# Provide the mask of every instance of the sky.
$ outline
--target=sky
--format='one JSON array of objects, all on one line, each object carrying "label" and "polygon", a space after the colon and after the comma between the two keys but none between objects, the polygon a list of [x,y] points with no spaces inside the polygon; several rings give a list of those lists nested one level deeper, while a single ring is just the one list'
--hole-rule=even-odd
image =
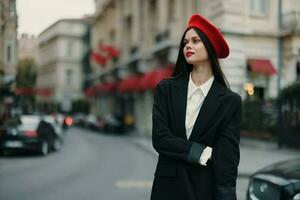
[{"label": "sky", "polygon": [[58,20],[64,18],[80,18],[87,14],[94,14],[94,0],[17,0],[16,4],[18,17],[18,34],[26,33],[37,36],[40,33]]}]

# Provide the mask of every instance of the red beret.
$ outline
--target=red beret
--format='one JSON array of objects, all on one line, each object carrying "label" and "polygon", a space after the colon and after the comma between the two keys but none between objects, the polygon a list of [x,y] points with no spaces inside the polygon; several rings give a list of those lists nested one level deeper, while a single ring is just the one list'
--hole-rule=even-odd
[{"label": "red beret", "polygon": [[229,54],[229,49],[228,45],[219,29],[215,26],[209,21],[203,17],[198,14],[193,14],[190,18],[188,23],[188,27],[186,28],[190,28],[192,27],[200,29],[207,37],[210,41],[216,53],[218,58],[224,58],[228,56]]}]

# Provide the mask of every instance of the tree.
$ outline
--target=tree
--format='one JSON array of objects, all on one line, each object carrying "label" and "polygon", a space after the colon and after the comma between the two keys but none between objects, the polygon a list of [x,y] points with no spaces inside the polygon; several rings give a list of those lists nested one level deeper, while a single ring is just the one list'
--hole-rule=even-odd
[{"label": "tree", "polygon": [[[16,87],[17,88],[30,89],[34,89],[36,84],[37,68],[34,59],[30,58],[25,58],[20,60],[19,61],[17,66]],[[19,102],[22,109],[24,113],[29,113],[33,111],[35,102],[35,96],[31,94],[32,95],[26,95],[20,96]]]},{"label": "tree", "polygon": [[31,88],[35,87],[36,81],[36,72],[37,68],[34,59],[30,58],[24,58],[19,61],[17,67],[17,71],[16,84],[17,88]]}]

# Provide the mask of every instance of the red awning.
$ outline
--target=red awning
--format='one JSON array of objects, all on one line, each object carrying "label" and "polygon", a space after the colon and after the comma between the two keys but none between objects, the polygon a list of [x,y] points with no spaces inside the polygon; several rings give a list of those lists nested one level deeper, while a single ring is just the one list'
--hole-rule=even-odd
[{"label": "red awning", "polygon": [[270,60],[264,59],[249,59],[248,62],[249,65],[252,72],[253,71],[255,73],[268,75],[272,75],[276,73],[276,70]]},{"label": "red awning", "polygon": [[53,95],[53,90],[52,92],[51,88],[44,88],[40,89],[37,89],[36,94],[39,95],[43,96],[48,97]]},{"label": "red awning", "polygon": [[35,89],[33,88],[16,88],[15,91],[16,94],[19,95],[35,95]]},{"label": "red awning", "polygon": [[117,50],[114,46],[110,45],[101,45],[100,47],[99,45],[99,50],[102,51],[106,52],[108,55],[109,60],[110,58],[114,58],[118,57],[120,53],[119,50]]},{"label": "red awning", "polygon": [[103,55],[99,54],[101,53],[96,52],[92,52],[90,55],[91,59],[96,61],[96,62],[102,66],[105,66],[107,62],[107,58]]},{"label": "red awning", "polygon": [[87,88],[84,90],[85,95],[88,97],[94,96],[96,94],[96,90],[95,87],[92,86]]},{"label": "red awning", "polygon": [[27,95],[38,96],[36,95],[48,97],[52,95],[53,93],[52,89],[50,88],[16,88],[15,93],[18,95]]},{"label": "red awning", "polygon": [[172,67],[169,67],[168,65],[168,67],[161,69],[154,70],[147,73],[143,75],[139,83],[138,90],[144,90],[151,89],[155,88],[158,83],[163,79],[171,76],[172,72]]},{"label": "red awning", "polygon": [[96,87],[97,91],[106,92],[111,92],[115,91],[116,87],[116,84],[113,82],[107,82],[105,83],[98,84],[94,87]]},{"label": "red awning", "polygon": [[138,89],[139,81],[141,76],[137,75],[133,75],[133,76],[126,78],[128,79],[124,79],[119,83],[118,87],[118,91],[123,92],[130,92],[137,91]]}]

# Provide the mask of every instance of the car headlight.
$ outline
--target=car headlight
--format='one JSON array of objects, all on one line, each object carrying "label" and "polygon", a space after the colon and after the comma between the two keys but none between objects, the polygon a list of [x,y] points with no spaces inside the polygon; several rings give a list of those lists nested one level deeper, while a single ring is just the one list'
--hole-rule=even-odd
[{"label": "car headlight", "polygon": [[300,193],[297,193],[293,198],[293,200],[300,200]]}]

